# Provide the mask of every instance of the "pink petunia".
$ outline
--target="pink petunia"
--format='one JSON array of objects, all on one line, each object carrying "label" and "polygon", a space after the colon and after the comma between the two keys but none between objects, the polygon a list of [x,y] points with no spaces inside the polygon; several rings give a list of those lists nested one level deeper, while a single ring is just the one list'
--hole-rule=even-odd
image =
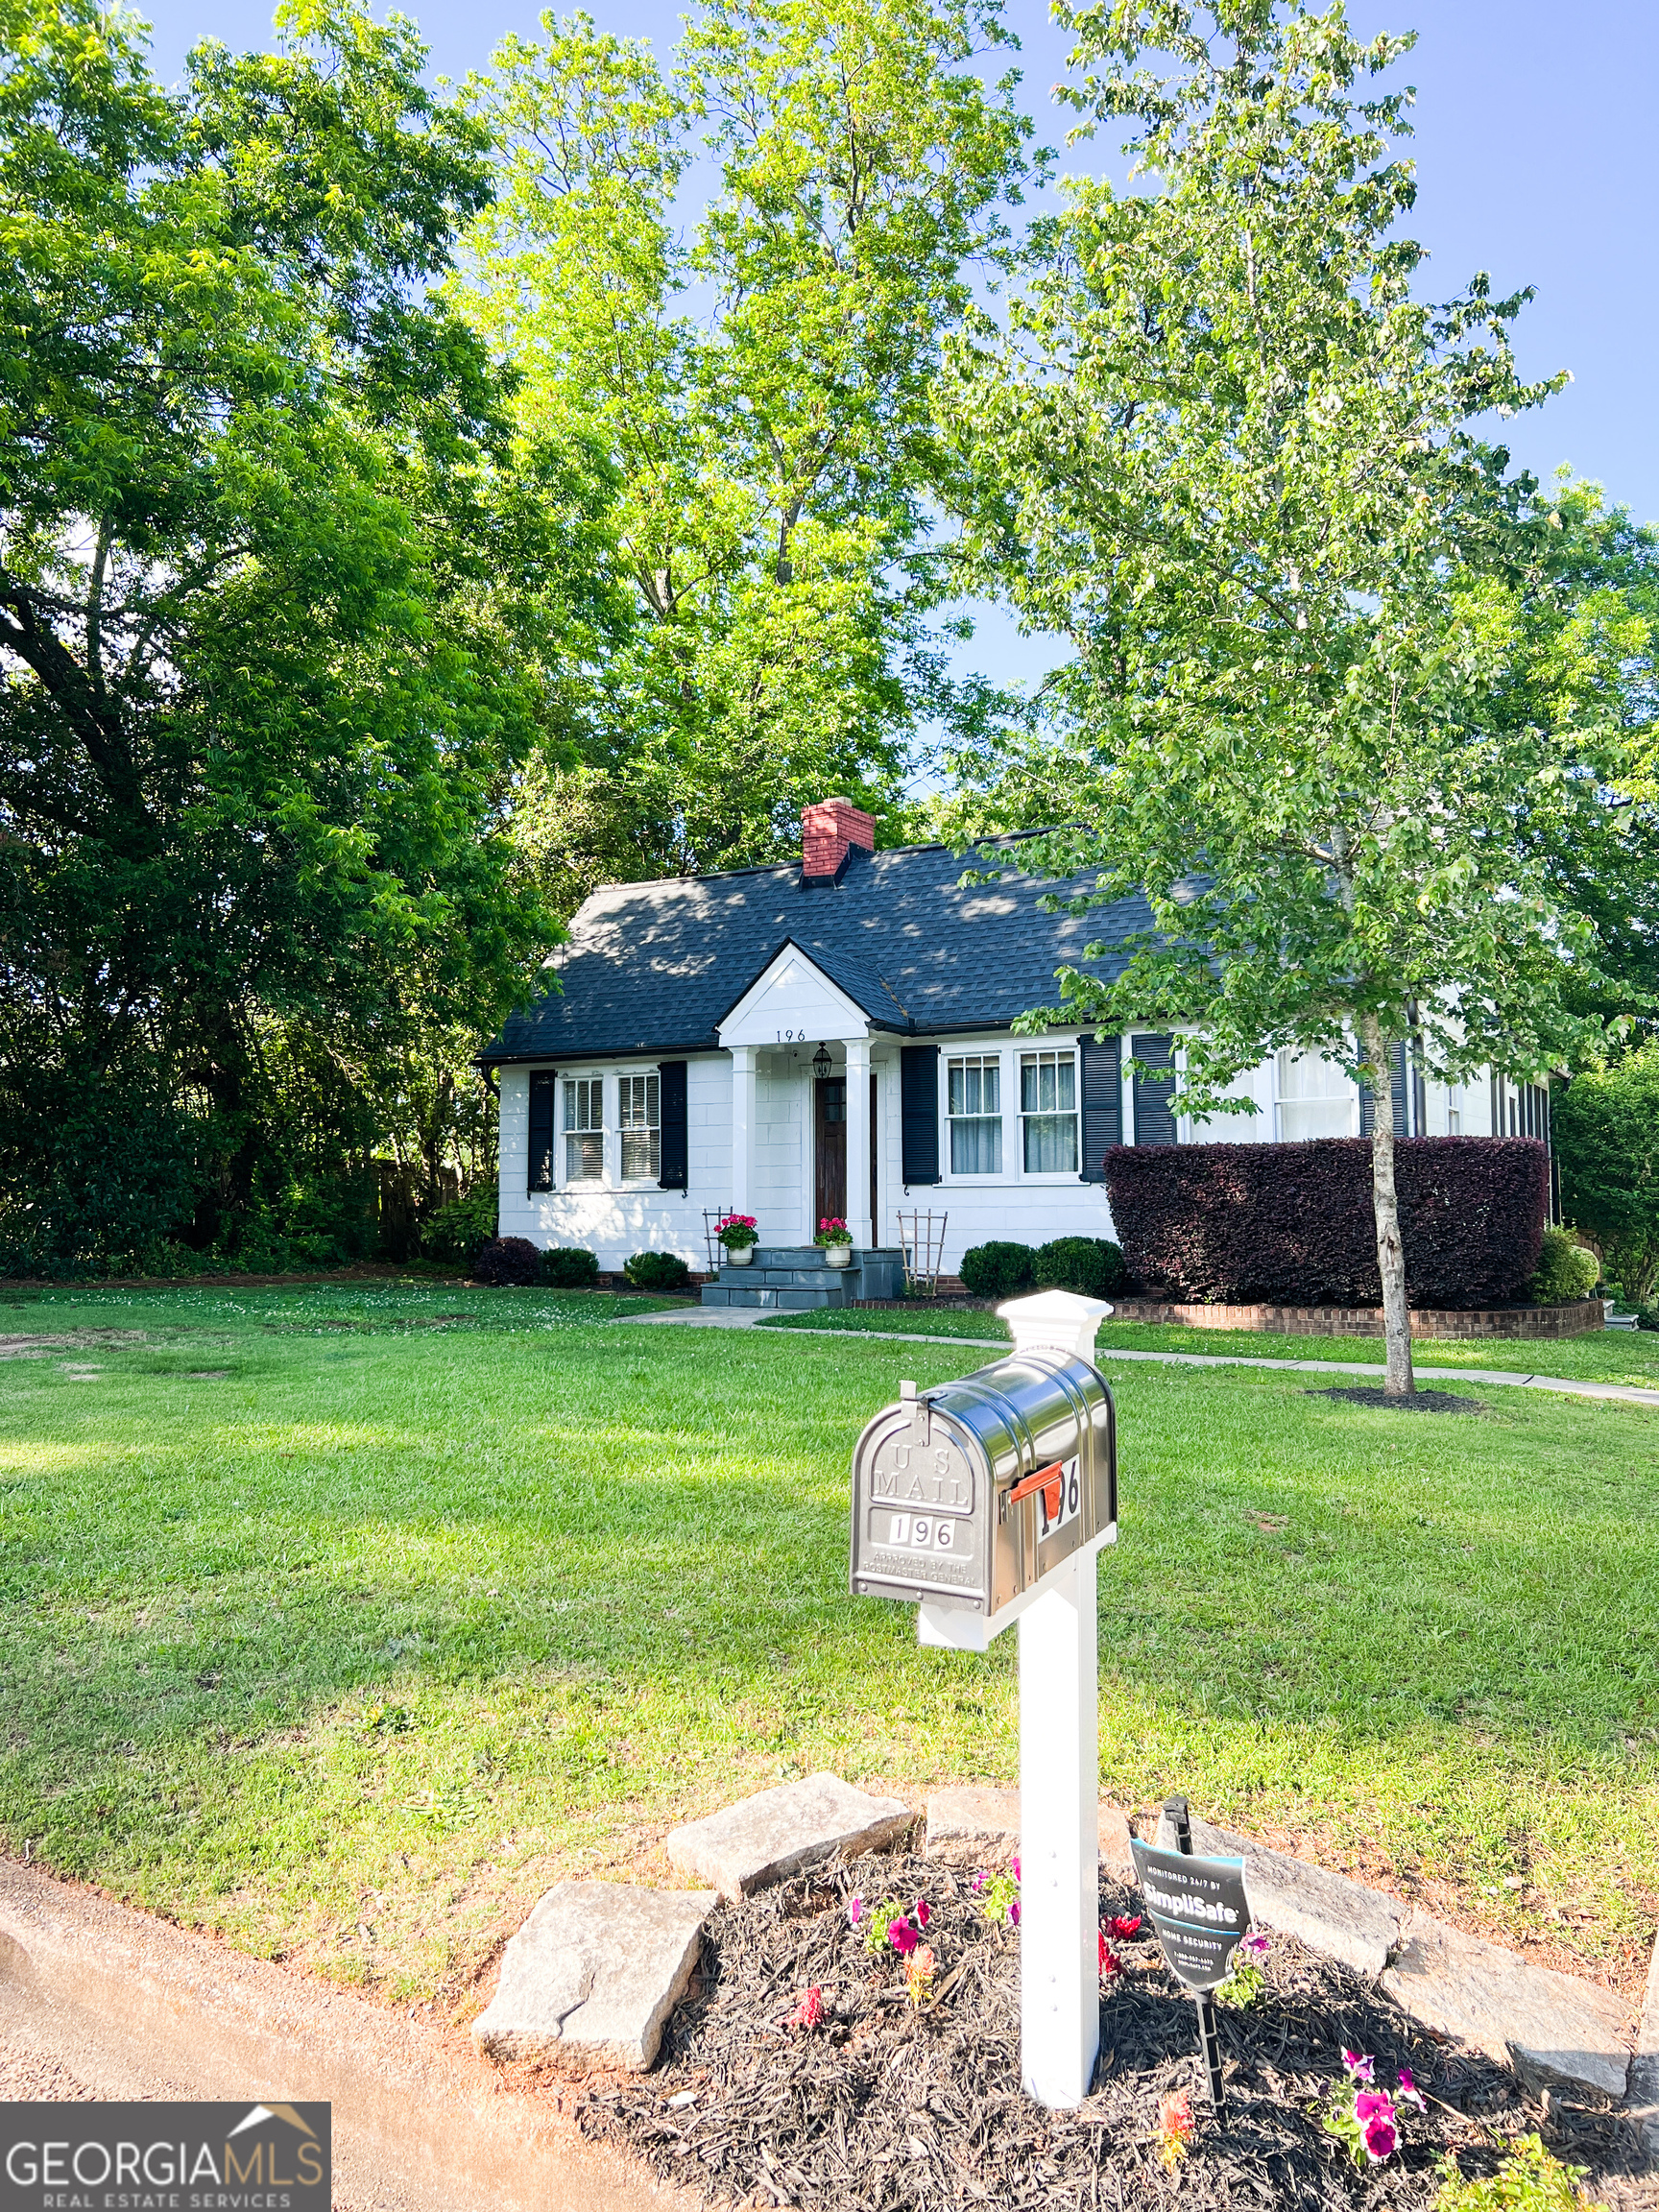
[{"label": "pink petunia", "polygon": [[1394,2105],[1386,2093],[1374,2090],[1361,2090],[1356,2095],[1354,2108],[1356,2119],[1363,2123],[1375,2117],[1394,2120]]},{"label": "pink petunia", "polygon": [[1116,1938],[1126,1941],[1134,1938],[1139,1933],[1142,1924],[1142,1916],[1114,1916],[1109,1923],[1110,1934]]},{"label": "pink petunia", "polygon": [[931,1916],[930,1908],[925,1899],[918,1899],[910,1914],[919,1930],[926,1930]]},{"label": "pink petunia", "polygon": [[849,1902],[847,1909],[850,1924],[855,1928],[864,1917],[865,1908],[861,1894],[855,1894]]},{"label": "pink petunia", "polygon": [[1374,2062],[1371,2056],[1345,2049],[1342,2054],[1343,2066],[1356,2080],[1369,2083],[1374,2079]]},{"label": "pink petunia", "polygon": [[1393,2118],[1378,2114],[1370,2119],[1364,2126],[1363,2136],[1364,2147],[1368,2156],[1375,2162],[1380,2162],[1390,2156],[1396,2149],[1398,2140],[1397,2129]]},{"label": "pink petunia", "polygon": [[971,1881],[971,1890],[976,1895],[982,1892],[987,1886],[988,1876],[982,1871],[974,1873]]},{"label": "pink petunia", "polygon": [[1424,2096],[1416,2087],[1412,2071],[1407,2068],[1400,2070],[1398,2095],[1400,2101],[1412,2103],[1421,2110],[1426,2108]]},{"label": "pink petunia", "polygon": [[1008,1910],[1008,1919],[1010,1926],[1019,1927],[1021,1919],[1021,1901],[1017,1898],[1010,1903]]},{"label": "pink petunia", "polygon": [[888,1939],[893,1949],[902,1958],[917,1949],[920,1938],[917,1931],[905,1917],[898,1917],[889,1925]]},{"label": "pink petunia", "polygon": [[1012,1861],[1012,1871],[1014,1879],[1018,1882],[1022,1880],[1022,1867],[1021,1859],[1017,1854]]}]

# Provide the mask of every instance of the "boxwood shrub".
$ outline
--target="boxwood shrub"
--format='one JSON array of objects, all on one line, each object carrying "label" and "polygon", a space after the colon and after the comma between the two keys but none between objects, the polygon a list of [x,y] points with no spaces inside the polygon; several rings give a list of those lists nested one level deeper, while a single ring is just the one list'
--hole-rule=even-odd
[{"label": "boxwood shrub", "polygon": [[1127,1271],[1121,1248],[1110,1239],[1074,1236],[1057,1238],[1037,1249],[1034,1264],[1034,1280],[1039,1288],[1058,1288],[1092,1298],[1108,1299],[1127,1287]]},{"label": "boxwood shrub", "polygon": [[586,1248],[548,1247],[541,1252],[540,1280],[544,1286],[559,1288],[589,1288],[596,1286],[599,1273],[597,1256]]},{"label": "boxwood shrub", "polygon": [[1553,1305],[1585,1299],[1593,1292],[1599,1275],[1599,1262],[1596,1255],[1583,1246],[1570,1231],[1553,1227],[1544,1230],[1539,1263],[1530,1286],[1530,1296],[1539,1304]]},{"label": "boxwood shrub", "polygon": [[691,1287],[689,1267],[678,1255],[662,1252],[643,1252],[632,1256],[625,1263],[624,1272],[629,1283],[638,1289],[657,1292],[685,1291]]},{"label": "boxwood shrub", "polygon": [[[1144,1289],[1181,1301],[1376,1307],[1382,1301],[1372,1204],[1372,1148],[1368,1139],[1336,1139],[1285,1143],[1113,1147],[1104,1160],[1108,1194],[1131,1278]],[[1522,1300],[1538,1267],[1548,1202],[1548,1158],[1537,1139],[1401,1139],[1395,1150],[1408,1298],[1414,1307],[1459,1309]]]},{"label": "boxwood shrub", "polygon": [[991,1241],[965,1251],[959,1272],[970,1296],[991,1299],[1016,1295],[1033,1287],[1036,1254],[1031,1246],[1012,1241]]}]

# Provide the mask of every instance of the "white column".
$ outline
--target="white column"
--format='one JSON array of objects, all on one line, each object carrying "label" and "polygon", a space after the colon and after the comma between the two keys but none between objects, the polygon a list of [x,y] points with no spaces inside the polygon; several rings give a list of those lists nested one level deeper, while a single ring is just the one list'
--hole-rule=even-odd
[{"label": "white column", "polygon": [[1046,1589],[1019,1619],[1022,1863],[1021,1924],[1022,2075],[1027,2093],[1047,2106],[1070,2109],[1082,2104],[1090,2089],[1099,2040],[1097,1857],[1098,1731],[1095,1556],[1092,1552],[1052,1572]]},{"label": "white column", "polygon": [[868,1249],[875,1243],[875,1230],[870,1209],[871,1152],[870,1101],[871,1046],[868,1038],[846,1041],[847,1118],[846,1127],[847,1223],[855,1248]]},{"label": "white column", "polygon": [[757,1211],[752,1202],[755,1188],[754,1160],[757,1127],[757,1046],[738,1046],[732,1048],[733,1070],[733,1093],[731,1206],[734,1213],[752,1214]]}]

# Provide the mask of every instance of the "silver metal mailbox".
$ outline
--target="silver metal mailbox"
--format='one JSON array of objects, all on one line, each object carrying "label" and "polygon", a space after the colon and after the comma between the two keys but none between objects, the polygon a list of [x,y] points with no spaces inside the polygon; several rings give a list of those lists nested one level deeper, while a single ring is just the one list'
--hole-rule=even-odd
[{"label": "silver metal mailbox", "polygon": [[1085,1545],[1115,1530],[1117,1511],[1116,1424],[1112,1389],[1090,1360],[1057,1351],[1024,1349],[961,1379],[919,1392],[913,1383],[901,1383],[901,1399],[871,1420],[854,1448],[852,1474],[851,1590],[855,1594],[953,1607],[990,1621]]}]

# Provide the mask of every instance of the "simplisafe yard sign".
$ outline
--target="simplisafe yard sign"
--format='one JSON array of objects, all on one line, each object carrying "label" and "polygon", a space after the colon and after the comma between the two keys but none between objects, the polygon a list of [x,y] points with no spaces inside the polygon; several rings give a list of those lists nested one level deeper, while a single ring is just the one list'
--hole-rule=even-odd
[{"label": "simplisafe yard sign", "polygon": [[1113,1310],[1102,1302],[1053,1290],[998,1307],[1011,1331],[1013,1354],[967,1377],[919,1394],[912,1382],[865,1428],[853,1455],[850,1579],[853,1594],[916,1602],[921,1644],[984,1653],[995,1636],[1018,1622],[1020,1661],[1022,2072],[1027,2092],[1049,2107],[1077,2107],[1089,2094],[1099,2042],[1097,1839],[1098,1758],[1096,1573],[1099,1551],[1117,1538],[1116,1418],[1111,1390],[1093,1361],[1097,1326]]},{"label": "simplisafe yard sign", "polygon": [[1194,1992],[1210,1992],[1229,1978],[1238,1943],[1250,1926],[1241,1858],[1204,1858],[1158,1848],[1134,1839],[1131,1847],[1146,1909],[1171,1972]]}]

